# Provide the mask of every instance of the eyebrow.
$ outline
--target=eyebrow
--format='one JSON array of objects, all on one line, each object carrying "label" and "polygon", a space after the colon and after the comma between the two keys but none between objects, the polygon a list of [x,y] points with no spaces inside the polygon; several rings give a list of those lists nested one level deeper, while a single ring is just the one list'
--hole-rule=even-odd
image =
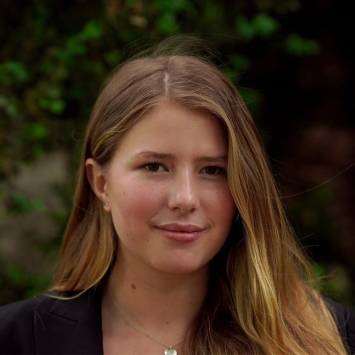
[{"label": "eyebrow", "polygon": [[223,163],[227,162],[228,159],[227,156],[223,155],[224,156],[205,156],[197,157],[196,159],[197,161],[206,162],[223,162]]},{"label": "eyebrow", "polygon": [[164,159],[172,159],[175,157],[171,154],[159,153],[158,152],[150,151],[143,151],[139,153],[134,157],[143,158],[147,158]]},{"label": "eyebrow", "polygon": [[[141,158],[162,159],[174,159],[174,155],[172,154],[164,153],[160,153],[152,151],[143,151],[134,156],[137,158]],[[224,163],[228,161],[227,155],[223,155],[219,156],[220,155],[216,156],[200,156],[195,158],[196,161],[205,162],[222,162]]]}]

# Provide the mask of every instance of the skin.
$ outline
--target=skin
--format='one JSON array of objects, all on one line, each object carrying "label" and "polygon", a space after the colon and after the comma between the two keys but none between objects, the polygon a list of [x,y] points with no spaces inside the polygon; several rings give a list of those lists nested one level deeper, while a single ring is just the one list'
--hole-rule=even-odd
[{"label": "skin", "polygon": [[198,310],[207,292],[208,268],[209,262],[220,249],[228,236],[235,209],[235,205],[229,189],[226,173],[228,146],[225,130],[221,122],[205,113],[191,110],[170,102],[162,102],[141,119],[123,136],[108,168],[102,169],[92,158],[86,161],[88,178],[95,193],[102,201],[110,203],[105,209],[111,214],[119,240],[118,256],[109,280],[103,302],[103,327],[105,352],[145,354],[162,352],[163,347],[130,327],[117,310],[117,306],[131,323],[140,330],[149,329],[149,335],[155,339],[164,339],[163,343],[173,345],[183,338],[189,323]]}]

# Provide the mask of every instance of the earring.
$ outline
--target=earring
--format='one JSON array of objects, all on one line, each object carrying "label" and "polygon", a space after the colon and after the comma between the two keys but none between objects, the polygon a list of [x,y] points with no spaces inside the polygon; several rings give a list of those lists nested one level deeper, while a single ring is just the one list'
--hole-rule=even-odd
[{"label": "earring", "polygon": [[103,202],[103,206],[104,208],[108,208],[109,207],[109,203],[107,202]]}]

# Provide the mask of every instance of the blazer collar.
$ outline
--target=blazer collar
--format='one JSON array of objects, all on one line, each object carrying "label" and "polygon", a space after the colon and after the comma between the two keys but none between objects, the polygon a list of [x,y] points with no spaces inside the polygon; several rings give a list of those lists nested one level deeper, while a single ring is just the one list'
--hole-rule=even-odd
[{"label": "blazer collar", "polygon": [[88,291],[78,297],[68,300],[62,300],[48,296],[42,296],[34,315],[34,337],[36,353],[39,354],[103,354],[101,311],[102,290],[100,285],[93,289]]}]

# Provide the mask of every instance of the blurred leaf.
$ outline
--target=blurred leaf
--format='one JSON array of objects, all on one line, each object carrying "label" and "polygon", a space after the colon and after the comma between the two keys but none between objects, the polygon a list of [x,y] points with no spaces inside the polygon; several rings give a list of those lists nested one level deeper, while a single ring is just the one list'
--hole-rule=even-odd
[{"label": "blurred leaf", "polygon": [[42,274],[38,274],[30,273],[27,271],[12,263],[6,265],[0,264],[0,304],[5,304],[12,301],[16,299],[31,297],[35,296],[46,291],[51,281],[49,277]]},{"label": "blurred leaf", "polygon": [[238,37],[240,37],[240,38],[248,41],[253,39],[256,35],[254,28],[245,16],[238,16],[235,20],[235,24]]},{"label": "blurred leaf", "polygon": [[23,195],[16,193],[14,194],[6,197],[6,204],[9,211],[13,214],[19,215],[23,215],[28,214],[34,211],[44,211],[46,208],[45,204],[40,200],[36,198],[29,198]]},{"label": "blurred leaf", "polygon": [[103,33],[103,31],[100,23],[98,20],[94,20],[87,23],[86,23],[80,36],[83,41],[87,41],[93,39],[97,39],[101,37]]},{"label": "blurred leaf", "polygon": [[280,24],[279,23],[276,19],[271,17],[266,14],[256,14],[258,15],[254,16],[251,22],[251,26],[253,27],[254,33],[258,35],[262,38],[268,38],[273,34],[280,28]]},{"label": "blurred leaf", "polygon": [[140,2],[142,0],[125,0],[125,2],[129,5],[134,5]]},{"label": "blurred leaf", "polygon": [[264,39],[268,38],[273,34],[280,28],[280,24],[276,19],[271,17],[266,14],[256,14],[250,22],[245,16],[238,16],[235,20],[235,24],[238,35],[241,38],[248,41],[255,39],[257,37],[264,38]]},{"label": "blurred leaf", "polygon": [[42,109],[50,111],[55,114],[59,114],[63,112],[66,106],[66,104],[64,100],[60,99],[55,99],[43,98],[39,101],[39,105]]},{"label": "blurred leaf", "polygon": [[170,35],[178,32],[179,31],[179,27],[176,21],[174,14],[170,13],[164,13],[157,21],[156,25],[160,33],[166,35]]},{"label": "blurred leaf", "polygon": [[251,64],[251,61],[245,56],[238,54],[233,54],[231,57],[231,59],[235,68],[239,71],[244,71],[248,70]]},{"label": "blurred leaf", "polygon": [[318,54],[320,51],[320,47],[319,43],[314,40],[305,38],[302,37],[297,34],[294,33],[289,35],[285,41],[285,46],[288,52],[296,56],[312,56]]},{"label": "blurred leaf", "polygon": [[104,52],[104,57],[107,63],[116,65],[118,64],[121,58],[122,54],[119,49],[114,49],[105,53]]},{"label": "blurred leaf", "polygon": [[312,267],[316,277],[318,278],[321,291],[322,294],[333,299],[341,302],[345,301],[348,303],[352,303],[352,299],[348,296],[353,294],[353,288],[350,274],[348,270],[341,265],[335,264],[322,265],[316,262],[312,262]]},{"label": "blurred leaf", "polygon": [[175,13],[180,12],[186,10],[189,6],[191,1],[187,0],[173,0],[175,1],[167,0],[157,0],[157,5],[160,10],[164,12],[168,12]]},{"label": "blurred leaf", "polygon": [[259,105],[261,101],[261,96],[259,92],[255,90],[251,89],[243,88],[239,88],[239,91],[244,101],[249,105]]},{"label": "blurred leaf", "polygon": [[5,84],[9,84],[15,82],[24,82],[28,80],[29,76],[27,71],[23,63],[15,61],[10,61],[0,65],[0,82]]},{"label": "blurred leaf", "polygon": [[48,130],[46,126],[42,123],[38,123],[33,123],[29,125],[28,126],[25,132],[25,136],[26,136],[31,139],[42,139],[48,136]]},{"label": "blurred leaf", "polygon": [[12,97],[0,96],[0,108],[2,107],[8,116],[13,117],[17,115],[19,111],[19,106],[17,98]]},{"label": "blurred leaf", "polygon": [[77,56],[83,55],[87,53],[87,42],[91,40],[100,38],[102,36],[103,32],[101,25],[99,21],[90,21],[85,24],[81,32],[75,34],[69,37],[65,44],[65,47],[61,49],[58,49],[56,55],[59,60],[64,62],[73,63],[74,58]]}]

